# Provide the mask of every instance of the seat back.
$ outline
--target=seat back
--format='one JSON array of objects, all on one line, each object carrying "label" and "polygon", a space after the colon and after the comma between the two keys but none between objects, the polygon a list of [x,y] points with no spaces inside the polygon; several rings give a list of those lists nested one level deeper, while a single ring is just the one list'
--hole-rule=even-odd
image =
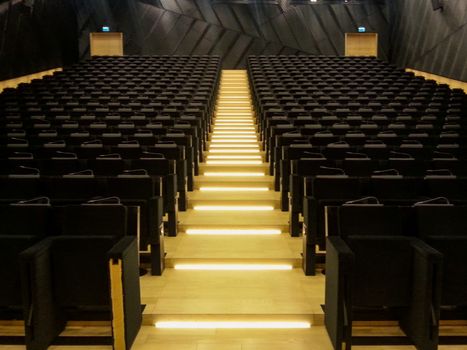
[{"label": "seat back", "polygon": [[393,307],[402,307],[410,305],[413,275],[412,271],[413,259],[413,250],[410,239],[406,237],[392,237],[384,236],[380,237],[358,236],[352,236],[345,239],[355,256],[354,277],[352,297],[354,306],[371,307],[378,307],[382,306]]},{"label": "seat back", "polygon": [[108,265],[107,252],[111,249],[115,242],[115,238],[107,236],[63,236],[54,238],[51,249],[51,256],[52,278],[54,290],[54,298],[60,307],[68,310],[79,309],[86,311],[87,308],[94,311],[98,310],[110,311],[110,299]]}]

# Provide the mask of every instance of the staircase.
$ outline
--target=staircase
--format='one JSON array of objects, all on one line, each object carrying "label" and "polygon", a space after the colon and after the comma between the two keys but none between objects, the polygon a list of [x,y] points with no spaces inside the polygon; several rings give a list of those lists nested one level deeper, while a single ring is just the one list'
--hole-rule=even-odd
[{"label": "staircase", "polygon": [[207,321],[228,322],[241,320],[278,322],[290,320],[322,325],[322,312],[324,276],[305,277],[301,269],[301,238],[291,238],[288,232],[288,213],[280,211],[279,194],[273,190],[273,178],[267,174],[268,165],[265,161],[258,135],[249,89],[247,73],[242,70],[223,70],[214,120],[204,163],[200,164],[200,175],[195,178],[195,190],[189,194],[188,211],[179,213],[179,233],[177,237],[166,237],[166,269],[162,277],[145,276],[141,278],[143,303],[147,305],[144,314],[144,323]]}]

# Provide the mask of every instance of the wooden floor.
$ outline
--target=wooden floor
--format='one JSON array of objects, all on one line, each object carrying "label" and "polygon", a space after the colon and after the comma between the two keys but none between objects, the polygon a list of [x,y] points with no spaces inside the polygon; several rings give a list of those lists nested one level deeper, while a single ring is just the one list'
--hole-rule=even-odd
[{"label": "wooden floor", "polygon": [[[278,194],[272,190],[273,178],[267,175],[267,165],[256,134],[239,142],[222,143],[214,140],[242,135],[241,130],[252,131],[256,130],[246,71],[223,71],[221,87],[210,146],[207,155],[208,164],[201,165],[201,174],[195,179],[196,190],[189,194],[189,209],[179,215],[179,236],[166,239],[167,268],[161,277],[146,275],[141,278],[142,303],[146,305],[143,318],[143,325],[132,349],[137,350],[306,350],[332,350],[331,345],[323,325],[324,275],[305,276],[300,266],[302,245],[301,238],[291,238],[288,232],[288,214],[280,211]],[[307,321],[312,325],[307,329],[257,329],[253,330],[243,329],[232,330],[222,329],[157,329],[153,323],[163,321]],[[223,264],[288,265],[292,269],[283,271],[204,271],[175,269],[181,264],[203,264],[211,266],[219,266]],[[356,346],[352,349],[371,349],[392,350],[415,349],[411,346]],[[238,230],[253,230],[257,233],[265,229],[278,231],[276,235],[240,235]],[[54,346],[49,349],[110,349],[110,346]],[[369,331],[373,333],[399,334],[394,328],[372,327]],[[261,164],[216,164],[216,162],[248,161],[254,163],[256,157]],[[208,235],[212,230],[233,230],[231,234]],[[467,350],[467,346],[440,346],[439,349]],[[82,335],[82,328],[68,329],[69,334]],[[24,349],[20,346],[0,346],[0,349]],[[235,210],[218,210],[220,206],[233,206]],[[102,328],[94,332],[108,334],[108,328]],[[200,211],[195,208],[210,206],[211,210]],[[253,211],[252,206],[260,206],[265,211]],[[229,187],[229,190],[214,189],[212,187]],[[227,176],[214,176],[225,172],[232,173]],[[199,235],[192,235],[190,230],[198,230]],[[256,173],[256,176],[246,176],[245,172]],[[247,206],[251,209],[239,210],[239,206]]]}]

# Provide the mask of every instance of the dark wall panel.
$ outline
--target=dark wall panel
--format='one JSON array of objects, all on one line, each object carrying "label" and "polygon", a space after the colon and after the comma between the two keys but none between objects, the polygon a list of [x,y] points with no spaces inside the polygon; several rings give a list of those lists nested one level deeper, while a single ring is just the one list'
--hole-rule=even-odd
[{"label": "dark wall panel", "polygon": [[78,59],[77,31],[74,9],[68,1],[56,0],[36,0],[29,6],[24,5],[21,1],[13,0],[0,2],[0,81],[45,70],[69,64]]},{"label": "dark wall panel", "polygon": [[344,32],[355,32],[358,25],[366,25],[369,30],[379,32],[382,39],[380,43],[380,56],[386,60],[389,47],[389,30],[386,6],[381,0],[369,0],[359,5],[311,5],[291,6],[288,0],[280,0],[280,5],[253,4],[255,5],[235,4],[228,1],[214,4],[207,0],[82,0],[82,9],[79,18],[81,31],[80,50],[82,59],[87,57],[89,50],[87,40],[90,31],[98,30],[104,23],[112,25],[115,30],[123,31],[125,35],[125,53],[130,54],[216,54],[224,56],[223,64],[225,68],[244,68],[248,54],[311,54],[334,55],[344,53]]},{"label": "dark wall panel", "polygon": [[393,52],[391,56],[392,60],[399,65],[425,71],[463,81],[467,81],[466,59],[467,55],[467,0],[453,0],[445,1],[445,6],[443,10],[433,11],[431,0],[395,0],[391,8],[394,20],[392,34],[392,42]]}]

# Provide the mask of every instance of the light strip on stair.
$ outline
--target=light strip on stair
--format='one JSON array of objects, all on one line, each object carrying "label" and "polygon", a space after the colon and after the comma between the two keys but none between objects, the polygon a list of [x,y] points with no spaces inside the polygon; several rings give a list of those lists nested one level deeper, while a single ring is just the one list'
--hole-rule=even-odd
[{"label": "light strip on stair", "polygon": [[256,135],[256,132],[254,131],[215,131],[214,130],[213,135]]},{"label": "light strip on stair", "polygon": [[248,139],[252,139],[256,140],[256,135],[243,135],[239,134],[227,135],[217,135],[217,133],[213,133],[215,134],[212,134],[211,138],[219,139],[221,140],[225,138],[231,138]]},{"label": "light strip on stair", "polygon": [[225,121],[229,121],[231,120],[236,122],[238,121],[251,122],[253,119],[251,113],[246,113],[246,115],[230,116],[221,116],[218,114],[215,120],[215,122]]},{"label": "light strip on stair", "polygon": [[260,165],[264,163],[260,160],[207,160],[206,163],[208,165]]},{"label": "light strip on stair", "polygon": [[252,106],[251,105],[249,102],[249,100],[247,101],[240,101],[236,100],[232,101],[229,100],[228,102],[224,100],[226,100],[227,99],[222,99],[222,96],[219,100],[219,102],[223,101],[225,106],[225,103],[238,104],[248,104],[248,106]]},{"label": "light strip on stair", "polygon": [[217,112],[216,115],[218,117],[237,117],[244,116],[242,117],[249,116],[247,117],[251,116],[251,112],[241,112],[235,111],[237,112]]},{"label": "light strip on stair", "polygon": [[202,187],[201,186],[200,191],[209,192],[259,192],[265,192],[269,191],[269,188],[265,187]]},{"label": "light strip on stair", "polygon": [[219,122],[214,125],[217,126],[228,126],[232,127],[237,126],[247,126],[254,127],[254,123],[252,122],[234,122],[228,121],[230,122]]},{"label": "light strip on stair", "polygon": [[260,172],[206,172],[205,171],[204,176],[211,177],[257,177],[261,177],[265,176],[265,174]]},{"label": "light strip on stair", "polygon": [[259,149],[214,149],[209,151],[209,153],[215,154],[226,153],[226,154],[231,153],[239,154],[246,153],[253,153],[257,154],[261,152],[260,151]]},{"label": "light strip on stair", "polygon": [[215,140],[211,141],[211,144],[215,144],[232,143],[245,143],[256,144],[256,142],[248,139],[230,139],[226,140]]},{"label": "light strip on stair", "polygon": [[237,110],[245,112],[251,112],[252,114],[253,110],[250,108],[252,107],[244,106],[218,106],[216,109],[217,112]]},{"label": "light strip on stair", "polygon": [[197,205],[199,206],[194,206],[194,210],[197,211],[273,211],[275,207],[271,206],[262,206],[240,205],[233,206],[221,205]]},{"label": "light strip on stair", "polygon": [[223,131],[228,130],[237,131],[241,130],[252,131],[256,130],[254,126],[214,126],[214,132],[222,130]]},{"label": "light strip on stair", "polygon": [[292,321],[159,321],[154,324],[156,328],[165,329],[306,329],[311,327],[310,322]]},{"label": "light strip on stair", "polygon": [[243,145],[237,144],[211,144],[209,147],[211,151],[212,148],[216,149],[220,149],[224,148],[228,149],[239,148],[239,149],[244,148],[250,149],[256,146],[258,147],[257,143],[253,144],[241,144]]},{"label": "light strip on stair", "polygon": [[186,232],[187,235],[279,235],[282,233],[280,229],[187,229]]},{"label": "light strip on stair", "polygon": [[258,137],[257,139],[256,135],[212,135],[210,139],[212,141],[220,141],[241,140],[239,139],[253,142],[257,142],[258,141]]},{"label": "light strip on stair", "polygon": [[227,160],[225,159],[234,160],[251,160],[249,159],[256,160],[261,160],[261,155],[208,155],[207,158],[211,160]]},{"label": "light strip on stair", "polygon": [[175,264],[174,267],[175,270],[196,270],[219,271],[283,271],[292,270],[293,266],[289,264]]}]

